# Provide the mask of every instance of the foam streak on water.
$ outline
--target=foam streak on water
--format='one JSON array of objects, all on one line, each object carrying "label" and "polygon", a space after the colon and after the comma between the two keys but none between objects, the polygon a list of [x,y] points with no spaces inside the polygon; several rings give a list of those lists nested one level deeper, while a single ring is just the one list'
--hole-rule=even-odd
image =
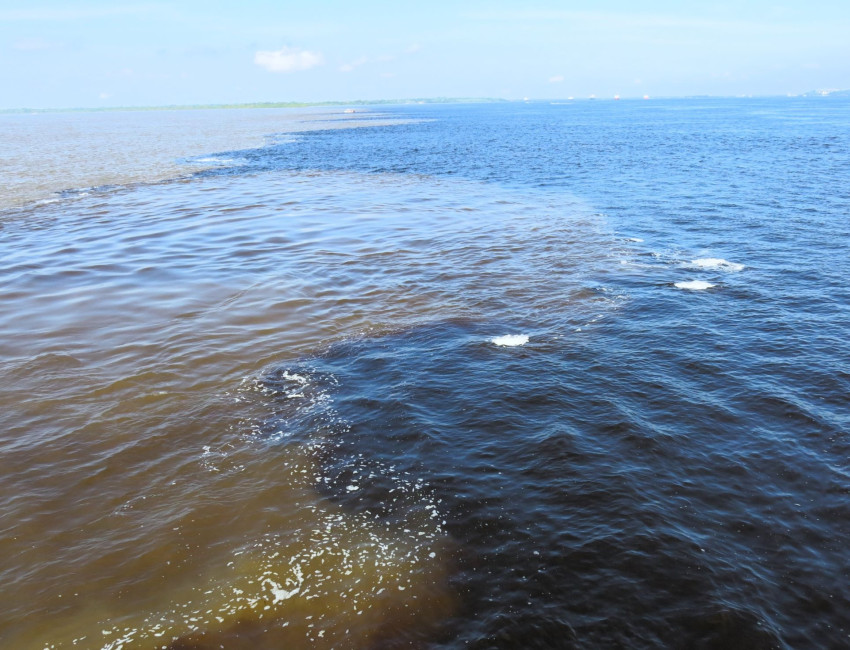
[{"label": "foam streak on water", "polygon": [[506,346],[510,347],[523,345],[529,342],[529,337],[525,335],[511,334],[513,335],[507,335],[495,337],[490,341],[497,346]]},{"label": "foam streak on water", "polygon": [[743,264],[732,262],[719,258],[703,258],[694,260],[690,264],[692,267],[700,269],[716,269],[731,272],[738,272],[746,268]]},{"label": "foam streak on water", "polygon": [[674,286],[680,289],[691,290],[704,290],[714,288],[716,285],[703,280],[692,280],[688,281],[685,281],[674,283]]}]

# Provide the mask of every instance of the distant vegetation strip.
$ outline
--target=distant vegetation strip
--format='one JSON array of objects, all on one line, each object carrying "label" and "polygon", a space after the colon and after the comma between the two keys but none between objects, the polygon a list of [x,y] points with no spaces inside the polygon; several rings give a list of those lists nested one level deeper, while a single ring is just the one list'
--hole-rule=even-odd
[{"label": "distant vegetation strip", "polygon": [[433,98],[370,100],[308,102],[265,102],[222,104],[177,105],[153,106],[101,107],[57,108],[34,108],[0,109],[0,113],[34,113],[140,111],[185,110],[218,109],[290,108],[300,108],[330,106],[361,106],[415,104],[472,103],[490,103],[505,102],[509,100],[494,98],[440,98]]}]

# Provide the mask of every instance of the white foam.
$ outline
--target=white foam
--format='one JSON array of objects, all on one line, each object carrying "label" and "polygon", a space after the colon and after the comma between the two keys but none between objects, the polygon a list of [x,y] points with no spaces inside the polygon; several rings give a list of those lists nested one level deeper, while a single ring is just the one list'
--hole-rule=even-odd
[{"label": "white foam", "polygon": [[201,164],[206,164],[210,163],[217,164],[229,164],[237,161],[233,158],[219,157],[213,156],[209,156],[205,157],[196,158],[192,159],[191,162]]},{"label": "white foam", "polygon": [[529,341],[529,337],[526,335],[506,335],[502,336],[491,338],[492,343],[498,346],[520,346],[525,344]]},{"label": "white foam", "polygon": [[644,239],[635,237],[631,237],[626,239],[626,241],[638,243],[640,243],[644,242]]},{"label": "white foam", "polygon": [[702,258],[691,261],[690,266],[705,269],[715,269],[730,272],[739,272],[746,267],[742,264],[731,262],[721,258]]},{"label": "white foam", "polygon": [[713,284],[705,281],[699,280],[695,280],[691,281],[686,281],[674,283],[674,286],[680,289],[693,290],[704,290],[712,288],[717,286]]},{"label": "white foam", "polygon": [[291,373],[286,370],[284,370],[281,376],[284,379],[295,382],[301,385],[306,386],[309,382],[309,378],[299,374]]},{"label": "white foam", "polygon": [[297,595],[300,590],[300,585],[292,590],[283,589],[280,585],[270,579],[266,579],[263,583],[268,585],[272,593],[274,599],[273,602],[277,603]]}]

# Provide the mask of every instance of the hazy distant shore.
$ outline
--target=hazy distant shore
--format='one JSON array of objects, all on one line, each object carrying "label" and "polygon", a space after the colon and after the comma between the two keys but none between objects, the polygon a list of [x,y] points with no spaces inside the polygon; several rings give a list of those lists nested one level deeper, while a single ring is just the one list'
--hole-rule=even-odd
[{"label": "hazy distant shore", "polygon": [[[0,114],[64,113],[69,112],[109,112],[154,111],[208,110],[217,109],[286,109],[330,107],[359,107],[422,104],[493,103],[502,103],[528,100],[481,97],[431,97],[426,98],[382,99],[366,99],[342,101],[288,102],[259,102],[204,104],[182,104],[143,106],[73,107],[49,108],[0,108]],[[850,89],[827,89],[825,90],[814,90],[792,95],[751,95],[741,96],[707,95],[674,96],[658,95],[656,99],[769,99],[778,97],[801,98],[824,97],[850,97]],[[538,97],[531,100],[544,102],[553,101],[579,101],[587,99],[621,99],[620,95],[608,97],[592,95],[588,97]],[[646,99],[643,95],[622,96],[622,99]]]},{"label": "hazy distant shore", "polygon": [[429,98],[335,101],[303,102],[263,102],[219,104],[173,105],[143,106],[94,107],[36,108],[12,108],[0,109],[0,114],[16,114],[68,112],[158,111],[183,110],[236,109],[312,108],[321,107],[385,106],[390,105],[419,104],[468,103],[491,103],[506,102],[510,100],[495,98],[438,98]]}]

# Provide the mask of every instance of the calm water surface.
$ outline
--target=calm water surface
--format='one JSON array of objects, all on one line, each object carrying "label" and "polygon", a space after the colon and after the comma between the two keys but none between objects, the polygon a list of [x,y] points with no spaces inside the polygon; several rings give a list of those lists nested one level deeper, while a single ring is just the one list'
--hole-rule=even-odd
[{"label": "calm water surface", "polygon": [[[836,99],[770,99],[397,107],[358,117],[360,129],[317,114],[310,125],[247,112],[236,121],[263,146],[221,145],[227,134],[211,126],[210,147],[181,154],[165,182],[156,155],[141,153],[122,181],[70,183],[48,204],[6,195],[0,219],[0,445],[4,470],[0,476],[0,641],[10,648],[594,648],[601,647],[788,648],[849,646],[850,396],[850,255],[850,103]],[[49,147],[14,159],[21,187],[53,187],[55,172],[34,173]],[[111,150],[157,149],[145,135],[117,142],[101,132],[107,146],[91,167],[108,170]],[[155,113],[114,120],[126,133],[157,133]],[[93,115],[68,115],[81,131],[101,128]]]},{"label": "calm water surface", "polygon": [[[384,123],[379,112],[347,114],[340,108],[289,109],[171,110],[32,113],[0,113],[0,210],[87,195],[93,191],[107,191],[129,186],[186,177],[202,170],[243,163],[239,158],[209,153],[261,146],[290,139],[292,134],[317,128],[332,129]],[[394,124],[404,121],[395,116]]]}]

